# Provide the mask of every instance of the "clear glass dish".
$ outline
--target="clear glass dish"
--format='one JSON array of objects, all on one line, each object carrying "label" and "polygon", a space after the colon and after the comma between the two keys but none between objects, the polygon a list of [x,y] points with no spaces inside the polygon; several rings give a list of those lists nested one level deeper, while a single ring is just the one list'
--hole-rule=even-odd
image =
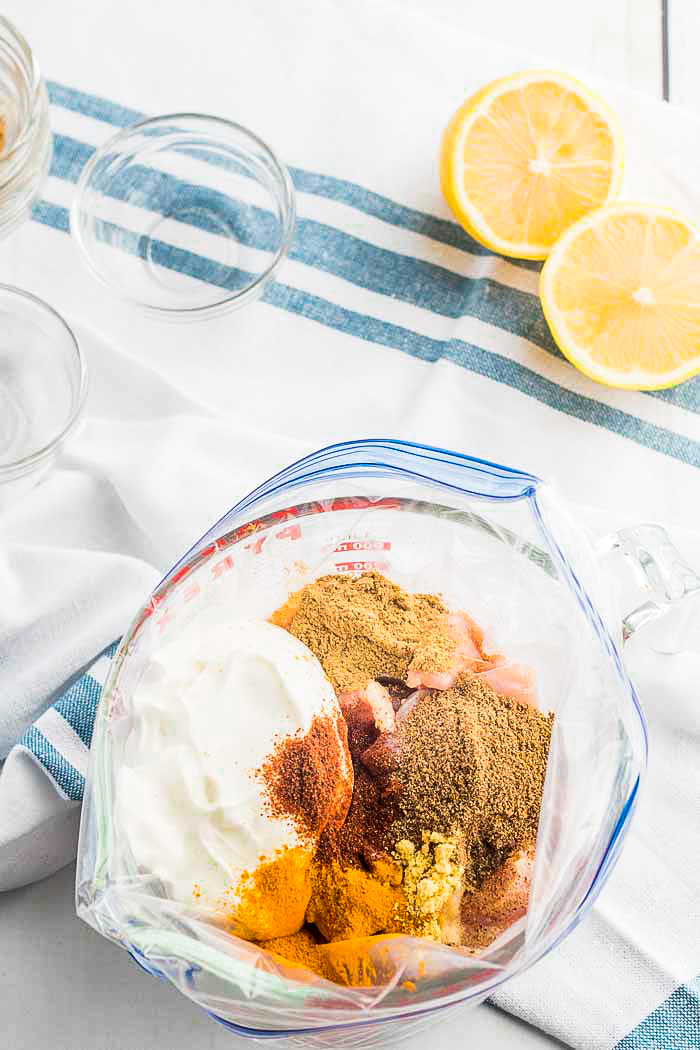
[{"label": "clear glass dish", "polygon": [[52,464],[78,422],[87,394],[87,367],[76,336],[60,315],[47,304],[27,292],[5,285],[0,285],[0,505],[9,502],[22,492],[36,483]]},{"label": "clear glass dish", "polygon": [[278,271],[290,246],[295,224],[295,199],[291,179],[285,166],[256,135],[235,123],[217,117],[185,113],[157,117],[122,130],[96,151],[81,173],[71,207],[70,228],[90,270],[113,291],[148,312],[170,320],[205,320],[258,299]]},{"label": "clear glass dish", "polygon": [[[158,586],[121,641],[97,713],[81,825],[76,891],[77,913],[100,932],[125,947],[144,969],[170,981],[232,1031],[260,1038],[286,1038],[289,1045],[368,1046],[402,1041],[417,1025],[435,1024],[437,1012],[480,1001],[556,946],[588,912],[614,866],[632,817],[646,765],[647,739],[644,718],[621,656],[621,643],[646,619],[700,589],[700,580],[676,559],[669,561],[673,581],[655,556],[668,539],[651,527],[606,540],[598,551],[581,532],[548,485],[532,475],[443,450],[388,440],[362,440],[326,448],[289,467],[256,489],[207,532]],[[487,643],[536,667],[540,707],[556,713],[538,837],[535,868],[527,915],[477,957],[418,938],[398,936],[375,960],[380,976],[374,988],[344,988],[283,965],[254,945],[231,936],[183,905],[168,900],[156,879],[137,869],[112,820],[113,777],[131,727],[130,696],[154,649],[196,615],[268,616],[294,590],[325,572],[361,572],[378,569],[409,589],[441,591],[450,606],[466,609],[486,630]],[[610,559],[621,555],[634,561],[650,583],[644,606],[624,621],[615,604]]]},{"label": "clear glass dish", "polygon": [[28,44],[11,22],[0,16],[0,155],[0,238],[4,238],[26,219],[48,173],[52,155],[52,139],[48,120],[49,107],[46,89]]}]

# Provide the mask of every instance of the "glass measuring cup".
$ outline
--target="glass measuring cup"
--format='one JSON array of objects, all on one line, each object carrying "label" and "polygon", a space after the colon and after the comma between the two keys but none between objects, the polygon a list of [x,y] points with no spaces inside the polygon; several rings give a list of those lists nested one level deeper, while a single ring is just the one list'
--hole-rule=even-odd
[{"label": "glass measuring cup", "polygon": [[[591,907],[616,860],[634,809],[646,765],[647,739],[644,719],[621,657],[621,642],[655,612],[684,604],[700,592],[700,583],[657,533],[641,530],[605,542],[606,557],[634,559],[650,585],[644,600],[624,622],[616,607],[609,565],[580,531],[551,489],[535,476],[442,450],[392,441],[357,441],[327,448],[289,467],[247,496],[204,536],[158,586],[121,643],[98,710],[82,821],[76,894],[78,913],[105,935],[123,945],[146,970],[168,979],[233,1031],[260,1037],[283,1037],[310,1045],[376,1045],[406,1038],[408,1024],[428,1024],[439,1010],[483,1001],[496,987],[534,963],[567,935]],[[421,939],[396,936],[376,953],[377,981],[373,988],[344,988],[276,961],[256,946],[233,937],[166,896],[161,885],[134,864],[112,820],[113,776],[131,727],[130,696],[154,648],[194,617],[267,616],[294,590],[323,573],[379,570],[409,589],[442,591],[448,605],[466,609],[486,631],[487,644],[537,669],[540,706],[556,712],[528,913],[478,957]]]}]

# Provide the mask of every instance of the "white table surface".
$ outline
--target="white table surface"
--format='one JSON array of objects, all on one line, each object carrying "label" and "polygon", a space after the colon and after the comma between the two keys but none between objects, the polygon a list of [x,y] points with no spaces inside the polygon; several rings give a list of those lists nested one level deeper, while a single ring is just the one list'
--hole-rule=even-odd
[{"label": "white table surface", "polygon": [[[16,1050],[35,1050],[46,1045],[55,1050],[220,1050],[253,1045],[218,1027],[169,986],[142,973],[124,952],[101,938],[75,917],[73,906],[73,866],[41,883],[0,896],[0,1013],[4,1046]],[[402,0],[404,7],[427,11],[449,22],[528,49],[552,67],[572,66],[625,81],[639,90],[700,110],[700,69],[694,57],[700,37],[700,2],[691,0],[497,0]],[[490,1006],[482,1006],[440,1026],[430,1036],[430,1050],[465,1047],[475,1050],[543,1050],[563,1045]],[[424,1034],[415,1040],[415,1047],[426,1045]],[[414,1040],[401,1044],[409,1050]],[[114,0],[94,0],[106,5]]]}]

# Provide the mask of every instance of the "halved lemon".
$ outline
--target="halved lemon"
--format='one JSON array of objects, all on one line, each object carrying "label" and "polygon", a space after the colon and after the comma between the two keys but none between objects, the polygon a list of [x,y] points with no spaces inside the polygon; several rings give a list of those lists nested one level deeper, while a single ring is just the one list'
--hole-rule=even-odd
[{"label": "halved lemon", "polygon": [[608,202],[616,194],[622,174],[622,138],[616,120],[603,101],[576,80],[562,73],[530,71],[517,74],[492,82],[463,104],[446,129],[441,152],[441,182],[444,194],[457,219],[470,234],[493,251],[517,258],[544,259],[565,229],[591,210]]},{"label": "halved lemon", "polygon": [[597,210],[570,228],[554,247],[541,273],[540,292],[543,310],[557,345],[574,365],[591,378],[610,386],[633,389],[657,389],[675,385],[700,372],[700,231],[689,222],[665,208],[652,205],[619,203]]}]

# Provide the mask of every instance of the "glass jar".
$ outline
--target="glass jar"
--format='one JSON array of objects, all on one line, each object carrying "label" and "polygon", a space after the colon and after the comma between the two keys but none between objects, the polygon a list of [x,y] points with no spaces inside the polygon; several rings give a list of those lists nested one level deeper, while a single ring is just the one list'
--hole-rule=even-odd
[{"label": "glass jar", "polygon": [[34,60],[29,45],[9,20],[0,15],[0,122],[2,126],[0,137],[0,239],[4,238],[30,215],[31,208],[49,171],[52,153],[52,141],[48,113],[49,102],[46,87]]}]

